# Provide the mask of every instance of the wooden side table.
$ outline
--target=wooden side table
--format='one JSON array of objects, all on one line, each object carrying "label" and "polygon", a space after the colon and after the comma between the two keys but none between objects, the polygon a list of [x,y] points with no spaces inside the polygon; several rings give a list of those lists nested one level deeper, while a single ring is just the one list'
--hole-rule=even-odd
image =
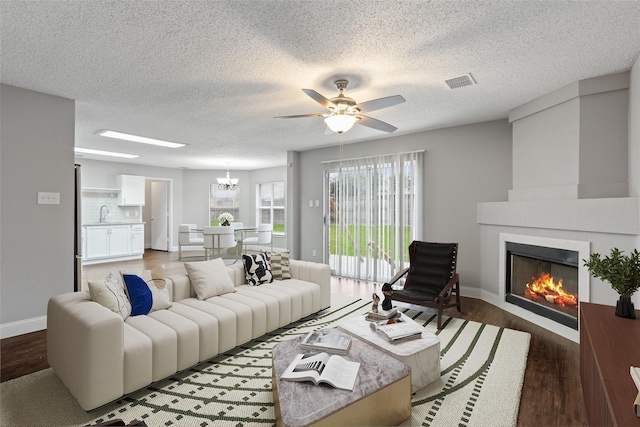
[{"label": "wooden side table", "polygon": [[629,366],[640,366],[640,310],[636,310],[636,319],[626,319],[615,316],[615,307],[581,302],[580,307],[580,375],[589,425],[594,426],[640,426],[640,418],[636,417],[633,411],[633,403],[638,391],[630,375]]}]

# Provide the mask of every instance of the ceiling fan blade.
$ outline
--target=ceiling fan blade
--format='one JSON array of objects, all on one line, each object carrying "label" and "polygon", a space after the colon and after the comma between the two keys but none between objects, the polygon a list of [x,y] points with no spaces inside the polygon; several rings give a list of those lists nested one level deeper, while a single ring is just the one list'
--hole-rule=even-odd
[{"label": "ceiling fan blade", "polygon": [[277,116],[273,118],[297,118],[316,117],[324,117],[328,115],[326,114],[317,113],[313,114],[304,114],[300,115],[282,116]]},{"label": "ceiling fan blade", "polygon": [[400,95],[394,95],[396,96],[391,96],[372,100],[357,104],[352,108],[357,109],[361,112],[367,112],[381,109],[389,107],[405,102],[405,99]]},{"label": "ceiling fan blade", "polygon": [[387,132],[394,132],[397,128],[385,122],[365,116],[359,114],[354,116],[359,120],[355,123],[362,125],[375,129]]},{"label": "ceiling fan blade", "polygon": [[305,93],[313,99],[324,107],[328,109],[331,108],[337,108],[337,106],[332,102],[328,99],[316,91],[311,89],[302,89]]}]

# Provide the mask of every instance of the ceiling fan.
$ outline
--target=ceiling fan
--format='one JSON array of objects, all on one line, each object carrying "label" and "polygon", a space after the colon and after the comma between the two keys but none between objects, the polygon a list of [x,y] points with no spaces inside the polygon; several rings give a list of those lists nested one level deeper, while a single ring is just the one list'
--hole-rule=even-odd
[{"label": "ceiling fan", "polygon": [[386,132],[394,132],[397,128],[385,122],[363,115],[362,113],[390,107],[405,102],[405,99],[399,95],[390,96],[376,99],[360,103],[356,103],[354,99],[344,96],[343,92],[346,88],[348,84],[347,80],[341,79],[334,82],[340,94],[336,97],[328,99],[316,91],[311,89],[302,89],[305,93],[321,105],[329,110],[329,113],[319,114],[309,114],[286,116],[279,116],[274,118],[290,118],[323,117],[325,122],[329,128],[336,133],[341,134],[349,130],[355,123]]}]

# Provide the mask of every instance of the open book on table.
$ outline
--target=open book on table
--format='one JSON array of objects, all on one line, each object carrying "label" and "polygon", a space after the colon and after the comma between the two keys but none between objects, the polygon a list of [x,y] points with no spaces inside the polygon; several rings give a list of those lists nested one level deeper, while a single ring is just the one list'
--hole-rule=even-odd
[{"label": "open book on table", "polygon": [[360,365],[360,363],[349,361],[338,355],[331,355],[324,353],[310,355],[300,354],[297,355],[285,370],[281,377],[282,380],[295,381],[310,381],[317,385],[321,383],[325,383],[336,388],[347,390],[353,390]]}]

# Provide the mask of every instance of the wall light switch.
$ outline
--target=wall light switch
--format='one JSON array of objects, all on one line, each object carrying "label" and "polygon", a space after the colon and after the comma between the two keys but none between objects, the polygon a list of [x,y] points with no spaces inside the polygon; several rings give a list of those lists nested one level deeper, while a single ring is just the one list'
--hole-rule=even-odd
[{"label": "wall light switch", "polygon": [[60,204],[60,193],[54,192],[38,192],[38,204]]},{"label": "wall light switch", "polygon": [[313,207],[313,200],[309,200],[309,207]]},{"label": "wall light switch", "polygon": [[318,207],[320,206],[319,201],[320,200],[315,200],[315,206]]}]

